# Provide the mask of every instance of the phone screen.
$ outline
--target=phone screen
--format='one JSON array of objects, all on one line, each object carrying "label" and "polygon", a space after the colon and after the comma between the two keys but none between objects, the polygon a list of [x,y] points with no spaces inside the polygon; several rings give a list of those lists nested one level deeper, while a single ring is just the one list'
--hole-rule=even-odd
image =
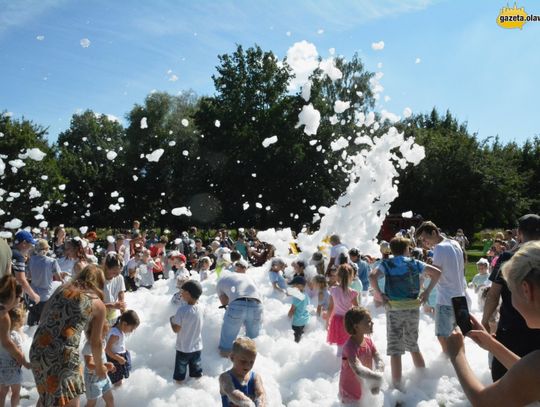
[{"label": "phone screen", "polygon": [[455,317],[457,325],[459,326],[463,334],[466,335],[472,328],[472,324],[470,320],[470,317],[466,299],[463,295],[458,297],[452,297],[452,303]]}]

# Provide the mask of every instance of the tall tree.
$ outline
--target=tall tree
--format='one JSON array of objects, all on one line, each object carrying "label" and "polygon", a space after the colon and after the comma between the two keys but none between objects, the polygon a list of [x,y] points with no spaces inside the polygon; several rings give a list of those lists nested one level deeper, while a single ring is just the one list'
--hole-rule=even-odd
[{"label": "tall tree", "polygon": [[46,139],[47,129],[23,118],[19,120],[15,119],[4,113],[0,117],[0,219],[5,222],[15,218],[23,220],[25,225],[36,226],[49,216],[52,203],[62,197],[60,192],[56,187],[64,181],[57,167],[53,150],[49,146]]},{"label": "tall tree", "polygon": [[109,205],[122,206],[122,200],[126,198],[121,181],[121,174],[125,171],[124,156],[125,140],[124,129],[119,122],[104,115],[97,114],[90,110],[73,115],[69,128],[59,135],[56,145],[58,157],[58,166],[67,180],[64,192],[66,197],[59,203],[58,212],[58,222],[76,226],[85,225],[91,227],[119,226],[119,214],[109,210]]}]

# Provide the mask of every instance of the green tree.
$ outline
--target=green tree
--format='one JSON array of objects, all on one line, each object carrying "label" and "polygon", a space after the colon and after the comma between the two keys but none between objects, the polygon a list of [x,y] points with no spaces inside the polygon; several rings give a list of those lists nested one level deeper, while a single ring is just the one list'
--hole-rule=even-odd
[{"label": "green tree", "polygon": [[66,197],[57,205],[58,222],[76,226],[85,225],[91,227],[119,226],[122,211],[114,213],[109,209],[110,205],[122,205],[121,201],[126,198],[121,180],[121,175],[125,170],[125,136],[123,127],[118,121],[109,119],[106,115],[100,115],[88,110],[80,114],[73,114],[69,129],[59,135],[56,145],[58,157],[58,165],[63,175],[67,180],[64,192]]},{"label": "green tree", "polygon": [[[49,219],[51,204],[62,196],[56,187],[64,181],[56,164],[54,153],[48,144],[46,139],[47,129],[24,118],[17,120],[4,113],[0,117],[0,202],[2,226],[5,222],[15,218],[21,219],[25,225],[37,226],[45,219]],[[42,156],[34,148],[45,154],[40,160],[32,159]]]}]

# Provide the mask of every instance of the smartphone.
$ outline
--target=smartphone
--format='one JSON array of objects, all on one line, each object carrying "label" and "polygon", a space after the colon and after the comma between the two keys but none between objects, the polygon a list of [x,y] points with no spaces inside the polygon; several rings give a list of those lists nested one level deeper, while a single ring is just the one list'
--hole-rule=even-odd
[{"label": "smartphone", "polygon": [[466,335],[472,328],[472,324],[470,318],[466,297],[464,296],[457,297],[452,297],[452,303],[454,311],[455,319],[457,324],[460,328],[463,334]]}]

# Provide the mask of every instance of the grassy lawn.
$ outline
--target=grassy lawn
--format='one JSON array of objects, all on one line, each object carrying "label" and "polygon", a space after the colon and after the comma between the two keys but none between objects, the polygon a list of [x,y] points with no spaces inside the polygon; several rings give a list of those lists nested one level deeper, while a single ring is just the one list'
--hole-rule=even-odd
[{"label": "grassy lawn", "polygon": [[477,273],[476,264],[475,262],[470,262],[470,261],[466,264],[465,269],[465,276],[468,284]]}]

